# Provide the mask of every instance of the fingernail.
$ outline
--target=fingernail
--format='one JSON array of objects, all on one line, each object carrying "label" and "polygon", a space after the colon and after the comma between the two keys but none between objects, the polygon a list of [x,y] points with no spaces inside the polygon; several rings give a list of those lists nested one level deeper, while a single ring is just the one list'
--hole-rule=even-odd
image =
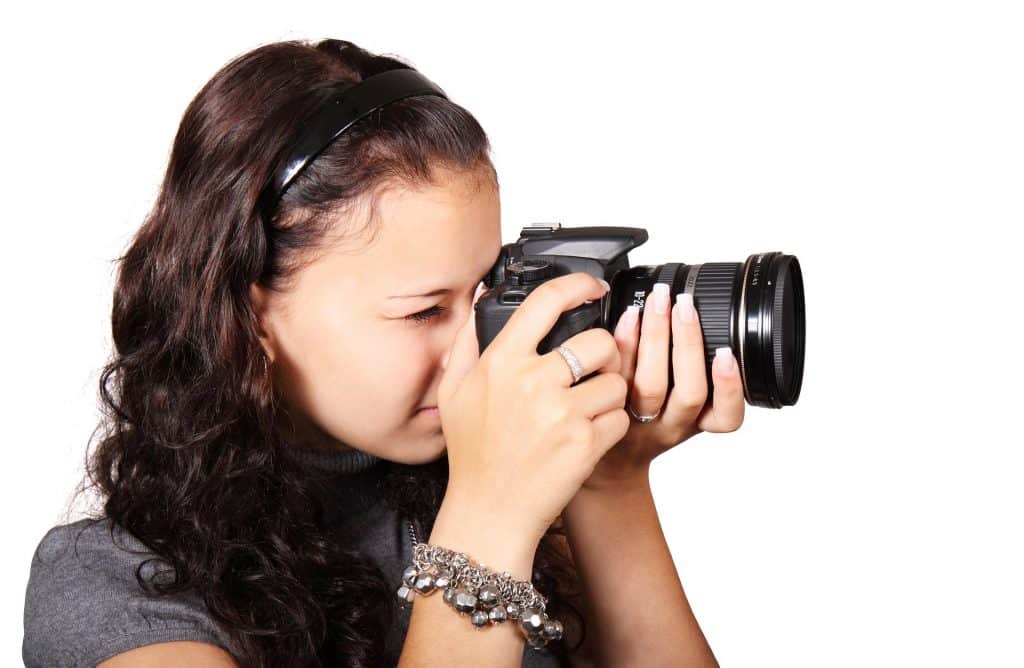
[{"label": "fingernail", "polygon": [[616,327],[617,332],[624,332],[632,330],[638,318],[639,306],[632,304],[630,304],[620,317],[619,321]]},{"label": "fingernail", "polygon": [[670,286],[666,283],[655,283],[653,287],[654,303],[655,309],[658,314],[665,314],[668,310],[671,300],[669,293]]},{"label": "fingernail", "polygon": [[726,346],[716,348],[716,359],[719,359],[720,371],[730,374],[735,366],[735,360],[730,347]]},{"label": "fingernail", "polygon": [[691,293],[683,292],[676,295],[676,302],[678,306],[680,320],[683,322],[691,322],[695,319],[697,314],[693,305],[693,298]]},{"label": "fingernail", "polygon": [[608,282],[603,279],[598,279],[604,286],[606,292],[610,290],[610,286]]}]

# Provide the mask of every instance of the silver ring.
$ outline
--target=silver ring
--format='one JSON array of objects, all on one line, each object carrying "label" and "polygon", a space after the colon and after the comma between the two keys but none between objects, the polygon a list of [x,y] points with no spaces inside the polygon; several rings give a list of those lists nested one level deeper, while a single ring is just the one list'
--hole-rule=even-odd
[{"label": "silver ring", "polygon": [[626,406],[627,410],[631,416],[638,420],[641,423],[648,423],[652,421],[657,418],[660,413],[660,409],[654,414],[649,416],[645,416],[637,415],[632,408],[629,401],[627,399]]},{"label": "silver ring", "polygon": [[568,365],[573,375],[573,385],[584,375],[584,370],[578,359],[570,349],[564,345],[560,345],[556,350],[559,352]]}]

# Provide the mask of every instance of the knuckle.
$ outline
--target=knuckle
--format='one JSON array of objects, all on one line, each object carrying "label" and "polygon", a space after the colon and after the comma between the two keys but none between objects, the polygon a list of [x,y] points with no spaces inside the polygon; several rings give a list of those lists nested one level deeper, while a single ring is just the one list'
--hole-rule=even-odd
[{"label": "knuckle", "polygon": [[524,318],[527,316],[518,314],[528,314],[535,309],[542,309],[546,308],[546,304],[554,302],[557,298],[560,290],[556,278],[543,283],[531,290],[521,304],[515,310],[512,317]]},{"label": "knuckle", "polygon": [[626,379],[620,374],[616,372],[610,372],[606,375],[612,376],[611,382],[613,383],[616,397],[620,398],[623,403],[628,395],[629,385]]},{"label": "knuckle", "polygon": [[642,385],[637,385],[635,389],[635,396],[641,400],[647,400],[651,402],[662,401],[666,392],[666,388],[651,387],[653,386],[644,384]]},{"label": "knuckle", "polygon": [[680,401],[681,406],[687,410],[694,411],[701,409],[705,405],[707,398],[707,392],[691,391],[682,393]]},{"label": "knuckle", "polygon": [[575,284],[580,280],[579,271],[559,276],[554,279],[545,282],[541,287],[547,287],[547,292],[554,294],[565,294],[574,289]]},{"label": "knuckle", "polygon": [[608,361],[616,370],[621,369],[622,363],[622,353],[616,340],[613,335],[609,334],[610,340],[610,347],[607,348],[606,353],[606,357]]},{"label": "knuckle", "polygon": [[587,272],[583,271],[573,272],[572,275],[577,277],[577,279],[582,285],[587,286],[591,285],[603,289],[598,278]]},{"label": "knuckle", "polygon": [[620,422],[619,427],[619,439],[621,439],[628,431],[631,425],[631,418],[627,411],[623,407],[615,410]]},{"label": "knuckle", "polygon": [[547,282],[548,284],[557,283],[559,288],[563,294],[570,293],[575,293],[580,290],[592,289],[595,288],[604,290],[598,278],[585,271],[578,271],[569,273]]},{"label": "knuckle", "polygon": [[619,400],[623,406],[628,397],[630,389],[630,385],[628,381],[619,374],[620,381],[619,388]]},{"label": "knuckle", "polygon": [[539,404],[545,406],[544,414],[549,421],[549,424],[566,426],[573,422],[572,417],[573,413],[570,407],[566,401],[550,400]]},{"label": "knuckle", "polygon": [[565,291],[564,283],[559,282],[555,279],[544,283],[537,287],[532,291],[527,299],[533,298],[534,302],[554,302],[558,300]]},{"label": "knuckle", "polygon": [[544,282],[532,290],[516,311],[531,310],[536,309],[549,311],[558,308],[561,304],[578,301],[577,296],[581,291],[596,288],[603,291],[603,287],[598,278],[586,272],[579,271],[557,276]]}]

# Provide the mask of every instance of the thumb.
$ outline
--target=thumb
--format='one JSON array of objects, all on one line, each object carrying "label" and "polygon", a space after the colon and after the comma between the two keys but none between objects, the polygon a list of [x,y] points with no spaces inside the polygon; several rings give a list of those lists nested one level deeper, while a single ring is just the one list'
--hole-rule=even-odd
[{"label": "thumb", "polygon": [[482,293],[486,291],[486,286],[481,284],[474,295],[473,306],[466,321],[458,331],[448,354],[448,360],[438,389],[440,397],[439,404],[443,400],[446,404],[448,399],[479,359],[479,342],[476,334],[475,317],[475,308],[478,300]]}]

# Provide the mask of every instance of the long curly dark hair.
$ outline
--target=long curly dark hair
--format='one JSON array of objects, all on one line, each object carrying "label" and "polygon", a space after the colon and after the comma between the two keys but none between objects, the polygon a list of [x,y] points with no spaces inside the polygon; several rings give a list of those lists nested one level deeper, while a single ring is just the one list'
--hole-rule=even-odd
[{"label": "long curly dark hair", "polygon": [[[449,100],[434,96],[412,97],[388,105],[355,123],[300,174],[268,221],[259,208],[258,195],[296,140],[301,122],[335,94],[376,73],[409,65],[395,57],[376,55],[346,41],[330,39],[317,42],[289,41],[263,45],[230,61],[205,84],[183,113],[156,202],[119,262],[112,311],[113,355],[103,368],[99,381],[102,415],[96,451],[86,454],[86,478],[80,491],[98,490],[104,516],[128,530],[157,555],[160,579],[135,576],[149,596],[168,596],[194,590],[234,643],[236,658],[245,666],[383,666],[385,627],[395,617],[397,574],[383,574],[373,562],[336,539],[324,521],[324,509],[308,473],[292,456],[277,427],[285,406],[262,367],[263,353],[249,287],[256,280],[270,290],[284,289],[331,228],[327,217],[384,183],[429,184],[433,166],[486,174],[498,187],[487,136],[472,115]],[[565,622],[565,638],[547,647],[563,658],[582,643],[583,618],[568,598],[580,595],[578,575],[552,540],[565,532],[557,523],[542,538],[535,563],[533,582],[549,599],[548,613]],[[447,456],[422,466],[388,462],[381,501],[430,529],[447,486]]]}]

